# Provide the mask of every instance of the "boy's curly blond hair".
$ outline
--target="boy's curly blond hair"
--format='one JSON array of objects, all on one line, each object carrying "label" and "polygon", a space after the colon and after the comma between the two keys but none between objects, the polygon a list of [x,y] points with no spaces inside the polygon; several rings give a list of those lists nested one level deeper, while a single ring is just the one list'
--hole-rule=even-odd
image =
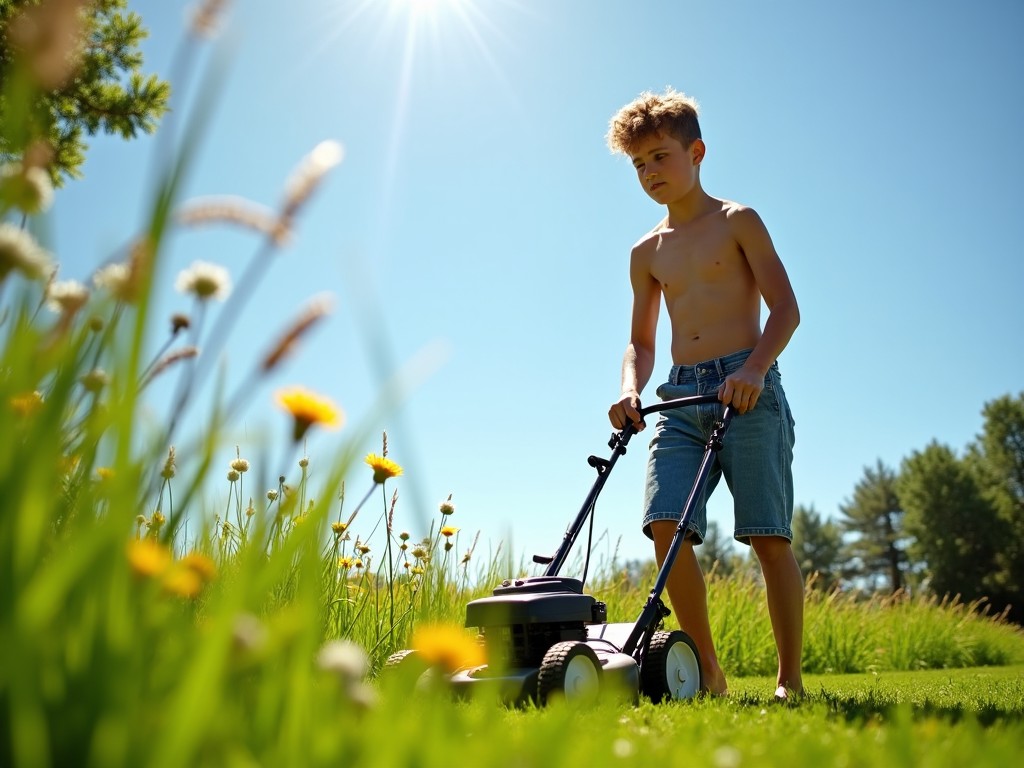
[{"label": "boy's curly blond hair", "polygon": [[629,155],[640,140],[654,134],[666,134],[678,140],[685,147],[689,147],[695,139],[701,138],[698,116],[698,105],[696,100],[668,86],[661,95],[646,90],[634,100],[620,109],[611,119],[606,140],[611,151]]}]

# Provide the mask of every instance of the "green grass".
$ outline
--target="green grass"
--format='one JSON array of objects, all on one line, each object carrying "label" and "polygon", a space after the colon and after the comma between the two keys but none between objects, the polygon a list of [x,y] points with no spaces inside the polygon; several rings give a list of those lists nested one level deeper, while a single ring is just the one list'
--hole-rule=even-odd
[{"label": "green grass", "polygon": [[[735,678],[730,697],[655,705],[646,702],[636,707],[608,702],[581,711],[565,705],[539,710],[510,711],[482,702],[460,705],[429,699],[404,701],[392,714],[402,724],[387,741],[390,765],[446,766],[455,761],[469,765],[508,766],[566,766],[643,764],[737,766],[741,765],[832,766],[926,765],[930,766],[1015,765],[1024,746],[1024,666],[851,675],[809,675],[808,696],[797,705],[780,705],[769,701],[774,687],[770,678]],[[387,712],[374,709],[348,737],[361,742],[363,733],[368,735],[365,753],[354,747],[353,756],[369,759],[374,750],[372,734],[389,720]]]}]

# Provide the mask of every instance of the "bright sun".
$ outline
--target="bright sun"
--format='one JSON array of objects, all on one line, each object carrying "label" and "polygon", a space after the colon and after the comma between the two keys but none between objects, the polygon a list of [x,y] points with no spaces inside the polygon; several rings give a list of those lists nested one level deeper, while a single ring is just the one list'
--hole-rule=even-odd
[{"label": "bright sun", "polygon": [[416,13],[431,14],[441,7],[446,5],[450,6],[459,4],[459,0],[391,0],[393,5],[405,7]]}]

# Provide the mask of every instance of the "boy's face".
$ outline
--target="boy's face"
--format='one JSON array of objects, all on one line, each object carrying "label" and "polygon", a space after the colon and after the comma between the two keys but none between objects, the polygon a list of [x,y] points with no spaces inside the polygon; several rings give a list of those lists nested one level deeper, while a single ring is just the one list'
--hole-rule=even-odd
[{"label": "boy's face", "polygon": [[697,139],[687,148],[680,141],[667,134],[652,134],[637,141],[630,154],[639,181],[649,196],[659,204],[668,204],[680,199],[692,191],[697,184],[699,176],[699,167],[704,155],[705,147],[702,139]]}]

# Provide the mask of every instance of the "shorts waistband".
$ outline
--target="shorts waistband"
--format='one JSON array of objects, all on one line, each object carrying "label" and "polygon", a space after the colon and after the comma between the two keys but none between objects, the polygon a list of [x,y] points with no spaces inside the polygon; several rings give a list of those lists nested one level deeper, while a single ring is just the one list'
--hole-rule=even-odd
[{"label": "shorts waistband", "polygon": [[685,381],[695,381],[698,377],[709,376],[724,377],[740,368],[749,356],[753,349],[744,349],[724,356],[700,362],[693,365],[672,365],[668,379],[670,384],[679,384]]}]

